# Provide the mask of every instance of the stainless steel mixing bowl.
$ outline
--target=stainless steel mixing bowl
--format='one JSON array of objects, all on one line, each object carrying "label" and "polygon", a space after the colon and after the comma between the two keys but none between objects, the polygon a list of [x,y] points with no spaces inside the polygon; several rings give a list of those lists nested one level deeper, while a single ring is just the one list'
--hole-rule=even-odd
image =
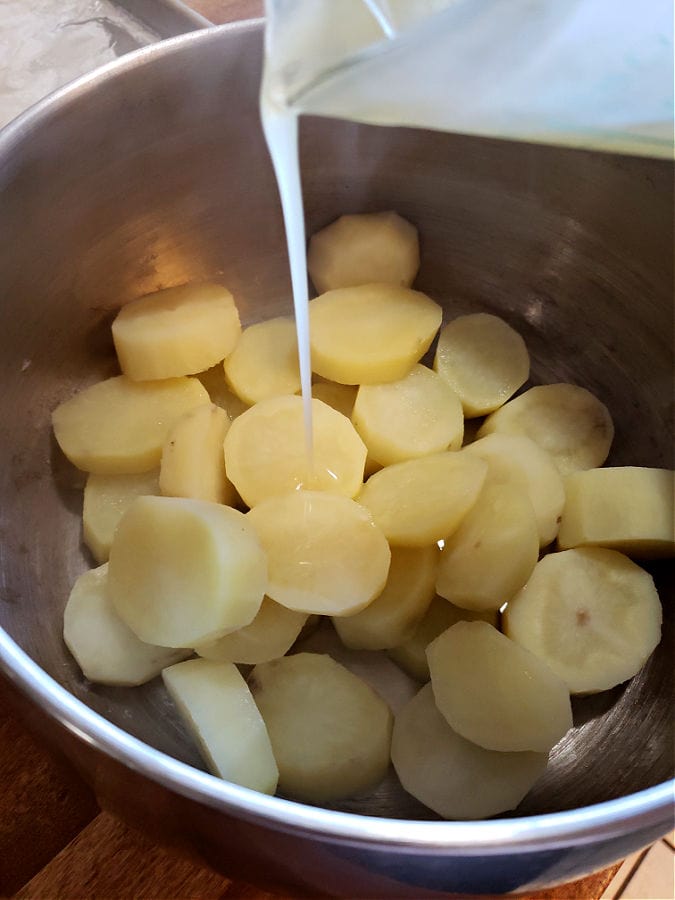
[{"label": "stainless steel mixing bowl", "polygon": [[[2,374],[0,484],[0,659],[34,728],[69,757],[93,786],[101,803],[157,837],[194,848],[215,866],[244,878],[356,897],[430,896],[435,892],[504,892],[565,881],[619,858],[671,828],[671,606],[662,645],[640,674],[626,686],[575,702],[575,728],[555,750],[548,773],[513,816],[477,823],[421,821],[426,814],[389,783],[370,799],[335,810],[318,809],[249,792],[206,775],[157,682],[136,690],[95,687],[84,680],[60,639],[62,610],[74,577],[91,562],[80,544],[81,475],[65,463],[50,437],[50,409],[78,388],[116,371],[109,326],[119,305],[150,290],[195,279],[220,279],[234,291],[246,322],[290,309],[287,265],[276,189],[260,130],[256,103],[261,59],[261,28],[248,23],[182,37],[138,52],[67,87],[20,118],[0,136],[0,370]],[[615,464],[671,465],[672,168],[668,163],[446,135],[309,119],[303,127],[303,171],[309,232],[343,212],[393,208],[419,225],[424,249],[419,285],[454,314],[472,310],[500,311],[522,331],[533,357],[533,381],[570,380],[592,388],[616,417]],[[653,567],[665,594],[666,569]]]}]

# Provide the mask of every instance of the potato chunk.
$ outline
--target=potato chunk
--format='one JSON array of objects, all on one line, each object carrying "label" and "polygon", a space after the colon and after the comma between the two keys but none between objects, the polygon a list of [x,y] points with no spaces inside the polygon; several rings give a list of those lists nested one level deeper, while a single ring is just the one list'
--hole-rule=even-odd
[{"label": "potato chunk", "polygon": [[191,655],[191,650],[167,648],[142,642],[120,618],[111,604],[107,591],[108,564],[81,574],[75,582],[64,611],[64,641],[87,679],[97,683],[121,686],[133,686],[143,684],[158,675],[162,669]]},{"label": "potato chunk", "polygon": [[367,684],[325,654],[300,653],[256,666],[249,679],[249,686],[265,722],[279,770],[279,790],[291,798],[311,803],[326,803],[369,791],[385,776],[389,763],[392,717],[388,706]]},{"label": "potato chunk", "polygon": [[159,495],[159,474],[156,469],[145,473],[126,475],[105,475],[89,474],[84,491],[83,514],[83,538],[98,563],[107,562],[115,530],[119,521],[126,510],[138,496]]},{"label": "potato chunk", "polygon": [[282,605],[302,612],[329,615],[351,615],[366,607],[384,589],[390,564],[390,551],[386,539],[365,508],[347,498],[320,492],[296,491],[258,504],[246,516],[258,535],[268,557],[269,573],[268,595]]},{"label": "potato chunk", "polygon": [[252,325],[245,329],[233,351],[224,361],[224,369],[226,380],[236,395],[249,405],[276,396],[293,394],[301,390],[296,333],[294,319],[287,317],[278,317]]},{"label": "potato chunk", "polygon": [[576,472],[568,476],[564,481],[566,499],[557,542],[561,550],[579,546],[601,546],[643,559],[675,556],[675,517],[674,510],[675,472],[665,469],[634,467],[610,467]]},{"label": "potato chunk", "polygon": [[608,456],[614,434],[614,427],[609,411],[589,390],[572,384],[560,383],[534,387],[510,401],[486,419],[479,432],[479,437],[495,433],[527,436],[551,455],[561,475],[565,476],[575,471],[601,466]]},{"label": "potato chunk", "polygon": [[372,459],[384,466],[448,449],[460,450],[463,434],[463,413],[459,398],[446,382],[430,369],[418,364],[402,379],[385,384],[360,386],[353,409],[352,420],[364,442]]},{"label": "potato chunk", "polygon": [[237,418],[232,424],[224,443],[225,464],[228,476],[247,505],[252,507],[264,500],[300,488],[325,491],[352,497],[359,491],[362,482],[367,449],[349,420],[321,401],[312,399],[313,431],[313,457],[311,468],[308,459],[302,397],[286,396],[262,401]]},{"label": "potato chunk", "polygon": [[426,650],[436,704],[452,729],[468,740],[490,750],[548,752],[564,735],[573,724],[569,693],[564,682],[540,659],[484,622],[458,622],[433,641]]},{"label": "potato chunk", "polygon": [[186,412],[208,402],[208,394],[199,381],[192,378],[178,378],[155,382],[137,383],[124,376],[117,376],[95,384],[81,391],[72,398],[60,404],[51,415],[56,439],[62,451],[73,464],[84,471],[102,474],[134,474],[148,471],[159,466],[163,444],[172,425]]},{"label": "potato chunk", "polygon": [[582,548],[550,554],[539,562],[525,587],[508,605],[504,620],[505,630],[509,637],[544,661],[565,683],[572,693],[591,693],[608,689],[634,676],[642,667],[660,641],[662,614],[660,602],[651,576],[621,553],[601,548]]},{"label": "potato chunk", "polygon": [[427,351],[441,323],[442,308],[423,293],[387,284],[370,284],[364,286],[332,290],[311,301],[309,306],[312,365],[315,372],[326,379],[345,384],[378,384],[403,378]]},{"label": "potato chunk", "polygon": [[243,514],[229,507],[196,500],[162,497],[139,497],[126,511],[117,528],[110,553],[108,582],[111,600],[119,615],[141,640],[169,647],[197,646],[250,623],[257,613],[266,589],[267,575],[266,559],[257,537]]},{"label": "potato chunk", "polygon": [[195,659],[166,668],[162,674],[165,685],[180,714],[196,741],[204,759],[212,773],[230,782],[268,794],[275,794],[278,778],[278,771],[266,727],[244,680],[234,664],[214,662],[204,659]]},{"label": "potato chunk", "polygon": [[396,545],[420,547],[428,546],[452,534],[476,501],[486,476],[487,466],[479,458],[460,452],[447,451],[390,466],[372,475],[357,498],[371,513],[374,520],[391,543]]},{"label": "potato chunk", "polygon": [[307,260],[309,273],[313,283],[319,293],[338,288],[356,286],[377,282],[384,282],[405,287],[411,286],[419,268],[419,245],[417,229],[395,212],[381,212],[368,214],[344,215],[312,236],[309,243]]},{"label": "potato chunk", "polygon": [[137,382],[171,378],[198,373],[221,361],[234,349],[241,332],[239,317],[232,295],[226,288],[215,284],[201,283],[169,288],[137,299],[122,307],[112,325],[113,338],[120,366],[124,374]]},{"label": "potato chunk", "polygon": [[522,752],[499,752],[485,749],[466,740],[453,731],[436,707],[431,684],[426,684],[397,715],[393,727],[391,754],[394,767],[405,790],[445,819],[482,819],[515,808],[546,769],[548,758],[546,753]]},{"label": "potato chunk", "polygon": [[446,539],[439,566],[436,587],[440,595],[458,606],[475,610],[497,610],[525,584],[537,562],[539,551],[539,535],[534,511],[528,497],[509,484],[488,484],[482,490],[477,501],[452,536]]}]

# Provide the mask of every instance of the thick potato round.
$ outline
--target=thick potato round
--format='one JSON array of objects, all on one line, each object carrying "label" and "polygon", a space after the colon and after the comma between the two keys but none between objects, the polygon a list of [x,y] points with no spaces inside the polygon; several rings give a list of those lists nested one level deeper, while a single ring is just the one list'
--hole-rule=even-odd
[{"label": "thick potato round", "polygon": [[57,407],[52,414],[52,423],[56,439],[62,451],[73,464],[84,471],[100,474],[134,474],[148,471],[159,466],[163,444],[172,425],[186,412],[208,402],[208,393],[196,378],[177,378],[164,381],[137,383],[124,376],[117,376],[95,384],[83,390]]},{"label": "thick potato round", "polygon": [[344,215],[312,236],[309,243],[307,261],[309,273],[313,283],[319,293],[334,289],[378,282],[410,287],[419,269],[419,245],[417,229],[395,212],[381,212],[368,214]]},{"label": "thick potato round", "polygon": [[547,753],[521,752],[504,753],[485,749],[466,740],[452,730],[436,707],[431,684],[426,684],[396,716],[392,737],[391,756],[394,767],[405,790],[445,819],[479,819],[489,817],[516,807],[545,770],[548,759]]},{"label": "thick potato round", "polygon": [[311,353],[313,371],[326,379],[345,384],[379,384],[403,378],[421,358],[430,346],[441,322],[442,308],[423,293],[387,284],[370,284],[359,287],[332,290],[311,301],[309,305]]},{"label": "thick potato round", "polygon": [[352,413],[358,390],[357,386],[353,385],[345,385],[334,382],[323,380],[318,380],[312,386],[312,396],[317,399],[325,403],[351,420]]},{"label": "thick potato round", "polygon": [[504,627],[509,637],[544,661],[565,683],[572,693],[591,693],[608,689],[634,676],[642,667],[660,641],[662,614],[661,604],[651,576],[621,553],[599,548],[584,548],[549,554],[538,563],[529,581],[518,595],[509,602],[504,619]]},{"label": "thick potato round", "polygon": [[120,366],[125,375],[137,382],[171,378],[198,373],[221,361],[234,349],[241,332],[238,312],[231,293],[220,285],[204,283],[185,285],[164,290],[140,298],[123,306],[112,325],[112,334]]},{"label": "thick potato round", "polygon": [[321,401],[312,399],[313,433],[313,455],[311,469],[308,463],[303,401],[300,396],[285,396],[262,401],[241,415],[233,422],[224,442],[226,473],[247,505],[252,507],[264,500],[299,488],[324,491],[353,497],[361,488],[367,449],[349,420]]},{"label": "thick potato round", "polygon": [[301,389],[295,324],[292,318],[278,317],[252,325],[245,329],[233,351],[224,361],[224,370],[227,383],[243,402],[250,405],[271,397],[293,394]]},{"label": "thick potato round", "polygon": [[452,534],[476,501],[486,476],[488,466],[476,457],[468,456],[463,452],[446,451],[387,467],[371,476],[360,493],[358,501],[368,509],[388,540],[395,545],[422,547],[428,546]]},{"label": "thick potato round", "polygon": [[126,475],[104,475],[90,474],[85,485],[83,507],[83,538],[98,563],[107,562],[115,530],[119,521],[126,510],[138,496],[154,496],[159,494],[159,471],[153,470],[145,473]]},{"label": "thick potato round", "polygon": [[569,693],[564,682],[540,659],[484,622],[458,622],[433,641],[426,650],[436,704],[452,729],[468,740],[490,750],[548,752],[573,725]]},{"label": "thick potato round", "polygon": [[386,384],[363,385],[359,388],[352,414],[352,421],[365,444],[372,459],[384,466],[448,449],[457,450],[461,448],[463,433],[463,412],[459,398],[444,380],[429,368],[418,364],[404,378]]},{"label": "thick potato round", "polygon": [[291,798],[311,803],[326,803],[369,791],[385,776],[389,763],[392,717],[388,706],[367,684],[326,655],[301,653],[256,666],[249,679],[249,686],[266,725],[279,770],[279,790]]},{"label": "thick potato round", "polygon": [[295,491],[259,504],[247,514],[247,519],[258,535],[268,557],[269,574],[268,595],[282,605],[302,612],[329,615],[351,615],[366,607],[384,589],[390,564],[390,551],[386,539],[365,508],[347,498],[320,492]]},{"label": "thick potato round", "polygon": [[528,379],[530,364],[529,355],[522,337],[502,319],[496,316],[482,313],[458,317],[443,327],[440,333],[433,367],[460,397],[466,417],[480,416],[493,411],[506,402]]},{"label": "thick potato round", "polygon": [[196,376],[205,388],[212,403],[224,409],[230,419],[233,420],[250,407],[230,390],[225,379],[223,364],[219,363]]},{"label": "thick potato round", "polygon": [[265,555],[256,535],[243,514],[229,507],[197,500],[162,497],[139,497],[127,510],[118,525],[110,553],[108,582],[111,600],[119,615],[141,640],[169,647],[193,647],[250,624],[258,611],[267,587],[267,568]]}]

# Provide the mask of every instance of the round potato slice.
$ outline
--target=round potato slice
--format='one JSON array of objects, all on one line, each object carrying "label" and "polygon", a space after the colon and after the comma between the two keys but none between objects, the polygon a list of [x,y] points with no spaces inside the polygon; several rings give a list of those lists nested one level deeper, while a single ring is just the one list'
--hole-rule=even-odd
[{"label": "round potato slice", "polygon": [[406,287],[411,285],[419,268],[419,244],[417,230],[394,211],[368,214],[344,215],[312,236],[309,243],[307,261],[309,273],[313,283],[319,293],[338,288],[355,286],[377,282],[384,282]]},{"label": "round potato slice", "polygon": [[460,607],[476,610],[497,610],[523,587],[535,567],[539,553],[539,535],[533,508],[528,496],[508,484],[488,484],[482,490],[476,502],[452,536],[446,539],[440,560],[436,585],[438,594]]},{"label": "round potato slice", "polygon": [[440,333],[433,367],[460,397],[466,417],[480,416],[493,411],[506,402],[529,377],[530,362],[527,348],[521,336],[502,319],[493,315],[480,313],[458,317],[443,327]]},{"label": "round potato slice", "polygon": [[169,288],[140,298],[125,305],[118,314],[112,325],[112,334],[121,369],[130,378],[136,381],[146,381],[170,378],[198,373],[221,361],[232,351],[240,336],[241,330],[238,312],[231,293],[221,285],[202,283]]},{"label": "round potato slice", "polygon": [[462,452],[447,451],[389,466],[371,476],[361,491],[358,500],[368,509],[388,540],[395,545],[422,547],[428,546],[452,534],[476,501],[487,473],[487,465],[476,456],[469,456]]},{"label": "round potato slice", "polygon": [[308,463],[303,401],[299,396],[284,396],[262,401],[241,415],[233,422],[223,444],[227,474],[247,505],[252,507],[264,500],[300,488],[323,491],[353,497],[361,487],[366,456],[366,447],[349,420],[320,400],[312,400],[313,431],[312,464]]},{"label": "round potato slice", "polygon": [[397,381],[378,385],[363,385],[359,388],[352,414],[352,421],[366,445],[370,458],[385,466],[449,449],[457,450],[461,447],[463,435],[463,417],[462,406],[457,395],[444,380],[429,368],[418,364],[403,378]]},{"label": "round potato slice", "polygon": [[548,758],[546,753],[522,752],[509,753],[487,750],[466,740],[453,731],[436,707],[431,685],[427,684],[398,713],[394,722],[391,751],[392,763],[405,790],[439,815],[447,819],[482,819],[515,808],[546,769]]},{"label": "round potato slice", "polygon": [[430,346],[441,322],[442,308],[423,293],[387,284],[370,284],[364,286],[332,290],[311,301],[309,305],[311,353],[313,370],[324,378],[344,384],[379,384],[403,378],[421,358]]},{"label": "round potato slice", "polygon": [[395,647],[412,637],[416,627],[428,608],[435,593],[434,586],[438,564],[439,550],[436,545],[424,548],[393,547],[391,553],[391,561],[386,585],[382,593],[361,612],[351,616],[333,618],[333,625],[345,646],[355,649],[379,650]]},{"label": "round potato slice", "polygon": [[316,399],[320,400],[347,417],[351,419],[352,413],[358,390],[357,386],[339,384],[335,382],[322,380],[315,382],[312,386],[312,394]]},{"label": "round potato slice", "polygon": [[72,398],[60,404],[52,414],[52,423],[56,439],[62,451],[73,464],[84,471],[102,474],[133,474],[146,472],[159,466],[163,444],[172,425],[186,412],[208,402],[208,393],[196,378],[176,378],[163,381],[137,383],[124,376],[117,376],[95,384],[81,391]]},{"label": "round potato slice", "polygon": [[368,791],[380,782],[386,773],[389,762],[392,716],[387,704],[363,681],[325,654],[300,653],[256,666],[249,678],[249,687],[265,722],[279,770],[279,790],[292,798],[311,803],[326,803]]},{"label": "round potato slice", "polygon": [[608,456],[614,434],[614,427],[609,411],[589,390],[572,384],[561,383],[534,387],[510,401],[486,419],[479,432],[480,437],[495,433],[527,436],[550,454],[561,475],[566,476],[573,472],[601,466]]},{"label": "round potato slice", "polygon": [[320,492],[297,491],[259,504],[246,515],[258,535],[268,557],[269,573],[268,595],[283,606],[306,613],[324,615],[351,615],[363,609],[384,589],[388,573],[391,555],[386,539],[365,508],[347,498]]},{"label": "round potato slice", "polygon": [[197,500],[162,497],[140,497],[135,500],[119,522],[110,553],[108,583],[111,600],[118,614],[141,640],[169,647],[196,646],[248,625],[258,612],[266,589],[267,575],[266,558],[256,535],[243,514],[229,507]]},{"label": "round potato slice", "polygon": [[436,704],[452,729],[465,738],[489,750],[502,751],[531,751],[546,753],[560,740],[573,724],[569,693],[564,682],[540,659],[483,621],[458,622],[433,641],[427,648],[427,655]]},{"label": "round potato slice", "polygon": [[300,390],[300,379],[296,331],[293,319],[288,317],[278,317],[252,325],[244,330],[232,353],[224,360],[224,372],[228,383],[237,396],[248,405],[276,396],[293,394]]},{"label": "round potato slice", "polygon": [[83,539],[97,561],[102,563],[107,562],[115,530],[119,521],[126,510],[137,497],[149,495],[154,496],[159,494],[159,471],[153,470],[146,473],[126,475],[105,475],[89,474],[84,491],[83,514]]},{"label": "round potato slice", "polygon": [[516,642],[541,659],[562,679],[572,693],[592,693],[608,689],[633,677],[642,667],[660,641],[662,616],[661,604],[651,576],[621,553],[599,548],[585,548],[550,554],[539,562],[525,587],[508,605],[504,620],[506,633]]}]

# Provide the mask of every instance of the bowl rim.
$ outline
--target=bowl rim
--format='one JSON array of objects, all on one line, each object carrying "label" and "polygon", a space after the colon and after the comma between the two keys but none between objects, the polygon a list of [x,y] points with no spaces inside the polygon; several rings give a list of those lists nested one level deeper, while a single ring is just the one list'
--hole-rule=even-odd
[{"label": "bowl rim", "polygon": [[[664,834],[671,826],[675,778],[621,798],[562,812],[516,818],[464,822],[391,819],[324,809],[262,794],[212,776],[151,747],[101,716],[59,684],[23,651],[7,632],[0,628],[0,666],[14,685],[71,734],[147,778],[184,797],[229,814],[273,828],[344,844],[397,846],[412,852],[450,851],[468,856],[500,855],[577,846],[581,842],[595,843],[623,836],[627,833],[662,828]],[[22,142],[46,118],[123,72],[142,67],[189,45],[221,41],[225,35],[261,30],[263,19],[252,19],[192,32],[144,47],[78,78],[39,101],[0,130],[0,168],[15,144]]]}]

